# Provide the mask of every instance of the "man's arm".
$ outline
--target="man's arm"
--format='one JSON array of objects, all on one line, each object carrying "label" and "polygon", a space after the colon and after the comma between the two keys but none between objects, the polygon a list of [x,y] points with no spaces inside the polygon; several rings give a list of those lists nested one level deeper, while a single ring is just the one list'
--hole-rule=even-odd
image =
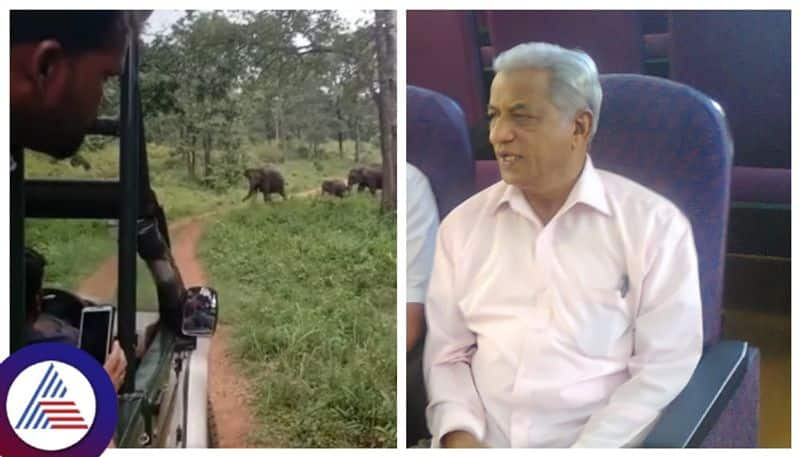
[{"label": "man's arm", "polygon": [[444,227],[439,233],[433,267],[426,303],[427,334],[423,361],[426,384],[429,401],[426,413],[429,428],[432,434],[432,447],[442,447],[442,438],[450,432],[463,431],[472,435],[455,434],[457,444],[465,441],[472,445],[484,439],[486,424],[485,413],[473,382],[470,363],[476,347],[476,336],[468,329],[462,313],[457,304],[457,298],[454,286],[454,262],[448,245],[447,232]]},{"label": "man's arm", "polygon": [[646,270],[642,288],[640,306],[634,325],[634,353],[627,366],[632,377],[614,392],[607,406],[592,415],[574,447],[627,447],[640,445],[660,413],[684,388],[695,369],[702,353],[702,309],[696,250],[689,222],[681,215],[668,222],[660,237],[653,238],[658,245],[650,248],[645,260]]},{"label": "man's arm", "polygon": [[406,310],[407,340],[407,352],[413,349],[424,334],[425,330],[425,322],[424,307],[423,303],[415,302],[408,302]]},{"label": "man's arm", "polygon": [[437,205],[429,183],[423,174],[408,166],[407,171],[407,274],[407,351],[411,350],[423,335],[425,330],[424,309],[425,296],[432,267],[437,232],[439,224]]}]

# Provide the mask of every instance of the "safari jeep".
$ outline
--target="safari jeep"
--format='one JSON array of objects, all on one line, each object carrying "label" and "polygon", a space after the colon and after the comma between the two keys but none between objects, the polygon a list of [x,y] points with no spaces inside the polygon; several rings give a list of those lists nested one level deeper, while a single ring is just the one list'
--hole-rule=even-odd
[{"label": "safari jeep", "polygon": [[[126,379],[119,393],[119,412],[115,437],[118,447],[209,447],[207,369],[211,335],[215,331],[218,307],[216,291],[205,287],[186,288],[172,256],[166,219],[150,184],[138,81],[138,42],[132,37],[120,83],[121,102],[119,118],[98,120],[90,133],[120,137],[120,181],[25,180],[22,173],[13,173],[11,199],[11,259],[12,263],[11,350],[16,350],[24,344],[25,301],[24,286],[24,218],[118,219],[118,289],[116,334],[128,360]],[[148,266],[157,291],[158,313],[137,312],[136,273],[137,253]],[[58,302],[54,309],[68,310],[71,317],[90,301],[66,291],[50,290],[47,295]],[[24,154],[14,158],[17,167],[24,167]]]}]

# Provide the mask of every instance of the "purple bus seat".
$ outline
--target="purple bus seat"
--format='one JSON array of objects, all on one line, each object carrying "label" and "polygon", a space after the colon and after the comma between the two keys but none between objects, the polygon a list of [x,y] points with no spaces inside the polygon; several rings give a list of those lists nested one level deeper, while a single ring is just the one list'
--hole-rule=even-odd
[{"label": "purple bus seat", "polygon": [[645,57],[650,59],[655,58],[667,58],[669,53],[669,48],[671,39],[671,35],[668,33],[653,33],[644,35],[644,47]]},{"label": "purple bus seat", "polygon": [[634,75],[601,75],[604,95],[599,127],[591,149],[593,159],[598,168],[609,170],[637,181],[671,200],[686,214],[692,224],[698,255],[705,320],[704,330],[705,344],[712,344],[719,339],[720,327],[721,297],[732,156],[733,148],[723,114],[708,97],[687,86],[659,78]]},{"label": "purple bus seat", "polygon": [[488,24],[487,11],[482,11],[474,11],[474,13],[479,30],[488,30]]},{"label": "purple bus seat", "polygon": [[481,128],[485,115],[486,97],[482,76],[481,59],[474,19],[472,13],[457,11],[407,11],[407,84],[423,87],[443,94],[455,100],[463,109],[469,129]]},{"label": "purple bus seat", "polygon": [[474,193],[474,158],[467,131],[463,113],[457,103],[444,95],[422,88],[408,85],[407,90],[407,161],[421,170],[428,178],[435,196],[441,219],[445,217],[452,209]]},{"label": "purple bus seat", "polygon": [[476,191],[480,191],[499,181],[501,178],[497,163],[495,160],[478,160],[475,162],[476,170],[475,181]]},{"label": "purple bus seat", "polygon": [[[721,301],[733,147],[724,115],[707,96],[687,86],[660,78],[636,75],[602,75],[601,80],[604,96],[598,131],[592,146],[592,158],[599,168],[615,172],[645,185],[668,198],[680,208],[691,221],[698,255],[704,322],[704,359],[695,374],[730,368],[738,374],[724,379],[739,379],[738,383],[719,387],[719,392],[726,392],[727,398],[714,406],[717,416],[700,418],[697,430],[705,428],[706,436],[696,436],[685,444],[707,447],[751,447],[757,445],[758,389],[758,350],[740,342],[720,341],[722,305]],[[701,398],[700,393],[714,388],[695,376],[674,404],[690,405],[686,398]],[[691,419],[676,420],[672,410],[653,431],[653,435],[668,436],[664,429],[676,429]],[[732,353],[737,355],[738,364],[724,369],[720,361]],[[714,348],[723,343],[729,348],[725,350]]]},{"label": "purple bus seat", "polygon": [[[729,219],[727,251],[732,254],[739,254],[763,256],[773,259],[777,258],[790,259],[791,255],[791,169],[746,167],[739,166],[733,168],[732,183],[732,202]],[[768,259],[739,258],[737,262],[746,262],[751,265],[750,269],[755,268],[763,269],[769,267],[755,267]],[[743,294],[739,293],[737,299],[753,298],[748,301],[762,307],[752,293]],[[736,289],[736,285],[729,282],[725,286],[732,291]],[[774,281],[777,275],[770,275]]]},{"label": "purple bus seat", "polygon": [[636,11],[488,11],[487,16],[491,43],[498,53],[524,42],[541,41],[557,44],[567,48],[580,48],[593,57],[601,73],[643,73],[643,44],[641,19]]},{"label": "purple bus seat", "polygon": [[790,11],[694,11],[670,13],[670,24],[672,43],[669,57],[671,78],[700,90],[721,104],[729,121],[736,149],[735,166],[790,169],[790,69]]},{"label": "purple bus seat", "polygon": [[[455,101],[442,94],[422,88],[408,85],[406,90],[407,102],[407,161],[421,170],[428,178],[437,203],[440,219],[444,218],[452,209],[474,193],[474,158],[463,113]],[[418,440],[430,436],[425,421],[425,400],[421,360],[423,344],[419,344],[407,356],[407,398],[406,445],[410,446],[416,444]]]},{"label": "purple bus seat", "polygon": [[495,48],[491,46],[482,46],[480,49],[482,67],[485,69],[492,70],[493,66],[493,62],[496,56]]},{"label": "purple bus seat", "polygon": [[733,168],[732,181],[732,193],[731,200],[735,202],[758,203],[765,203],[787,205],[791,203],[791,169],[764,168],[739,166]]}]

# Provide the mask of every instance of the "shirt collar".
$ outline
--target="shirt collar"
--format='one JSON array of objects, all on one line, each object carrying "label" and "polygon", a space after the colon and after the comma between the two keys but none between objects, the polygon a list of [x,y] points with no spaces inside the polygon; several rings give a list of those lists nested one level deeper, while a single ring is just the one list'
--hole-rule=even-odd
[{"label": "shirt collar", "polygon": [[[594,168],[591,156],[587,154],[584,167],[578,179],[569,194],[562,208],[564,213],[577,203],[583,203],[595,209],[608,216],[612,215],[611,214],[606,195],[606,191],[601,179],[596,168]],[[504,203],[516,211],[524,211],[520,205],[527,207],[529,206],[522,192],[519,188],[504,183],[505,188],[495,207],[496,212]]]}]

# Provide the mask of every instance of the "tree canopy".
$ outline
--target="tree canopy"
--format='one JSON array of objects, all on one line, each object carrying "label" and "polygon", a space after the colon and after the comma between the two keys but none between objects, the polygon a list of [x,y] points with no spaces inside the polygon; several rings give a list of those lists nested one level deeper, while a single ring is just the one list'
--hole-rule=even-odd
[{"label": "tree canopy", "polygon": [[[335,11],[293,10],[286,11],[188,11],[167,30],[141,42],[140,83],[148,140],[171,146],[184,160],[189,174],[211,186],[225,186],[239,178],[242,163],[241,146],[243,142],[256,143],[272,141],[282,146],[283,158],[315,158],[320,144],[333,139],[339,142],[339,154],[343,155],[342,142],[347,139],[356,141],[356,156],[359,142],[379,140],[381,134],[378,121],[380,85],[374,18],[355,24],[348,23]],[[113,112],[116,98],[112,87],[105,110]]]}]

